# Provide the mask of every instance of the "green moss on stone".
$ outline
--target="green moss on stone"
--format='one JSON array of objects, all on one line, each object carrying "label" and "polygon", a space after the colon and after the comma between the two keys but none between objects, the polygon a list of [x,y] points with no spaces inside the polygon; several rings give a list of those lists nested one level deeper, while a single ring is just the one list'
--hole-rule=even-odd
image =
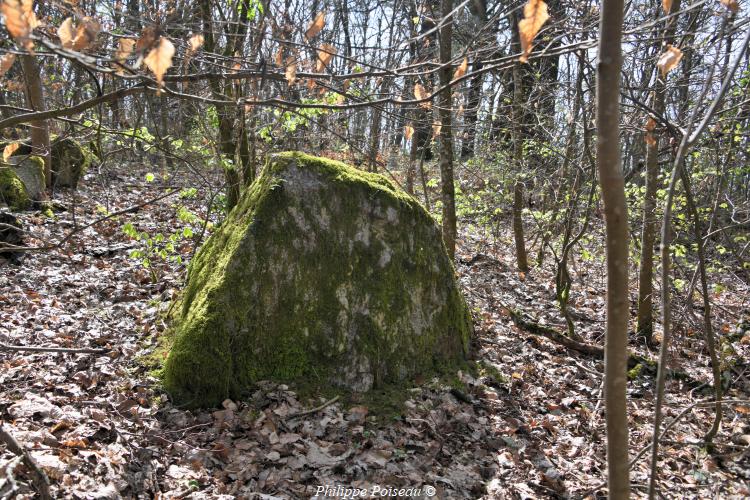
[{"label": "green moss on stone", "polygon": [[53,175],[53,185],[57,187],[65,187],[76,188],[80,179],[85,173],[89,167],[94,155],[86,148],[81,146],[76,140],[68,137],[55,139],[51,145],[51,159]]},{"label": "green moss on stone", "polygon": [[443,245],[439,229],[424,208],[382,176],[359,171],[340,162],[294,153],[273,155],[256,182],[250,186],[222,226],[212,235],[190,264],[189,278],[173,323],[173,343],[164,370],[164,385],[178,403],[190,406],[215,405],[227,397],[238,397],[258,380],[269,379],[321,387],[336,386],[359,392],[397,384],[415,375],[451,370],[465,362],[472,322],[456,284],[454,270]]},{"label": "green moss on stone", "polygon": [[25,186],[14,170],[10,165],[4,163],[0,163],[0,198],[13,210],[26,210],[32,203]]}]

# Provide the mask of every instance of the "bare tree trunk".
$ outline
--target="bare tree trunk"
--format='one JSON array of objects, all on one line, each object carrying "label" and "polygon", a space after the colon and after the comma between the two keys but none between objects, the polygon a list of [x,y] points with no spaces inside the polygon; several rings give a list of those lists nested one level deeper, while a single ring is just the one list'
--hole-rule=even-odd
[{"label": "bare tree trunk", "polygon": [[[39,66],[36,61],[34,56],[29,54],[24,54],[21,59],[25,83],[27,101],[30,109],[37,111],[46,111],[44,99],[44,93]],[[49,124],[47,120],[34,121],[30,123],[32,148],[32,153],[41,157],[44,159],[44,170],[46,186],[49,190],[52,186],[51,158],[50,151]]]},{"label": "bare tree trunk", "polygon": [[[452,103],[451,88],[447,87],[439,95],[440,141],[440,162],[442,202],[442,229],[443,239],[448,253],[452,260],[455,258],[455,250],[457,229],[453,161],[453,147],[451,113]],[[439,78],[441,87],[449,85],[452,76],[451,55],[452,19],[446,22],[445,18],[452,10],[453,0],[441,0],[441,10],[444,20],[440,32],[440,61],[442,66],[439,72]]]},{"label": "bare tree trunk", "polygon": [[627,384],[627,333],[629,314],[628,270],[628,223],[620,151],[619,123],[620,117],[620,73],[622,65],[622,50],[623,0],[603,0],[600,23],[599,60],[597,67],[596,115],[597,129],[597,162],[605,214],[607,270],[607,302],[605,354],[605,399],[606,409],[608,486],[610,499],[629,499],[628,425],[626,388]]},{"label": "bare tree trunk", "polygon": [[[512,218],[513,218],[513,230],[515,242],[517,266],[520,271],[525,272],[529,270],[527,253],[525,246],[525,240],[522,217],[523,203],[523,184],[521,179],[517,179],[514,186],[514,198]],[[520,71],[516,64],[513,69],[513,102],[512,106],[513,122],[513,159],[515,164],[519,171],[522,169],[523,155],[522,134],[520,128],[521,105],[522,91],[522,81],[520,77]]]},{"label": "bare tree trunk", "polygon": [[[656,233],[656,197],[658,186],[658,166],[659,144],[658,134],[654,133],[653,140],[647,142],[646,159],[646,181],[643,208],[643,216],[641,242],[641,258],[639,266],[638,310],[636,332],[645,338],[648,345],[652,345],[653,323],[653,274],[654,248]],[[658,74],[654,89],[652,106],[655,114],[662,115],[665,109],[666,82],[664,77]],[[670,17],[666,28],[664,44],[670,44],[673,40],[676,23],[676,17]],[[674,0],[670,12],[674,14],[680,10],[680,0]]]}]

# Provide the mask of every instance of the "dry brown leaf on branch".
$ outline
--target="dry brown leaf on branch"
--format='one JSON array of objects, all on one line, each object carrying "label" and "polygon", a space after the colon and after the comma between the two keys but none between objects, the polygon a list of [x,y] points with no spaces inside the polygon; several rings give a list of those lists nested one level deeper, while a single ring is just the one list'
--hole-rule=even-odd
[{"label": "dry brown leaf on branch", "polygon": [[465,57],[462,62],[457,68],[454,73],[453,77],[453,81],[462,77],[466,74],[468,66],[468,61],[467,57]]},{"label": "dry brown leaf on branch", "polygon": [[291,85],[295,82],[297,70],[296,61],[294,57],[290,57],[287,59],[287,63],[285,71],[285,77],[289,85]]},{"label": "dry brown leaf on branch", "polygon": [[[427,99],[428,95],[425,89],[421,84],[417,83],[414,87],[414,95],[416,100],[422,100]],[[419,104],[423,107],[429,109],[431,106],[431,102],[427,101]]]},{"label": "dry brown leaf on branch", "polygon": [[[115,54],[115,59],[120,65],[124,65],[126,61],[130,56],[133,52],[136,42],[135,40],[127,38],[121,38],[118,43],[118,48]],[[118,68],[117,71],[118,74],[122,74],[123,72],[122,68]]]},{"label": "dry brown leaf on branch", "polygon": [[325,21],[326,15],[325,11],[321,11],[316,17],[309,26],[305,34],[305,39],[310,40],[316,36],[322,30],[325,25]]},{"label": "dry brown leaf on branch", "polygon": [[73,17],[68,17],[60,25],[57,30],[57,34],[63,48],[68,49],[72,48],[74,39],[76,34],[75,29],[73,25]]},{"label": "dry brown leaf on branch", "polygon": [[433,139],[437,138],[440,134],[442,127],[441,123],[438,122],[434,122],[432,126],[432,137]]},{"label": "dry brown leaf on branch", "polygon": [[673,0],[662,0],[662,5],[664,14],[669,14],[671,10],[673,2]]},{"label": "dry brown leaf on branch", "polygon": [[663,78],[665,76],[678,65],[683,55],[682,51],[678,48],[668,44],[666,51],[661,54],[657,62],[657,66],[661,72]]},{"label": "dry brown leaf on branch", "polygon": [[155,74],[158,83],[161,88],[164,75],[168,69],[168,68],[172,66],[172,59],[175,53],[175,46],[165,37],[161,37],[154,48],[149,53],[144,60],[144,62],[149,69]]},{"label": "dry brown leaf on branch", "polygon": [[0,58],[0,76],[2,76],[9,71],[14,63],[15,59],[15,54],[9,53],[1,57]]},{"label": "dry brown leaf on branch", "polygon": [[316,72],[322,72],[329,64],[333,57],[336,53],[336,48],[328,44],[322,44],[317,52]]},{"label": "dry brown leaf on branch", "polygon": [[39,23],[33,11],[33,0],[2,0],[2,4],[0,4],[0,10],[4,16],[7,30],[14,39],[28,50],[32,50],[34,43],[29,37],[33,29],[37,27]]},{"label": "dry brown leaf on branch", "polygon": [[406,139],[409,140],[413,137],[414,132],[414,128],[410,125],[408,125],[405,127],[404,134]]},{"label": "dry brown leaf on branch", "polygon": [[77,29],[75,37],[72,42],[72,48],[77,51],[81,51],[89,47],[93,44],[101,30],[101,25],[96,19],[89,17],[85,17]]},{"label": "dry brown leaf on branch", "polygon": [[655,146],[657,142],[653,135],[654,129],[655,131],[656,123],[653,117],[649,117],[645,127],[646,131],[645,138],[646,143],[650,146]]},{"label": "dry brown leaf on branch", "polygon": [[549,19],[548,8],[546,3],[542,0],[529,0],[524,9],[524,19],[521,20],[518,25],[522,54],[519,60],[523,63],[528,62],[528,57],[533,47],[532,42],[545,22]]},{"label": "dry brown leaf on branch", "polygon": [[204,36],[201,34],[196,34],[191,36],[188,42],[188,51],[191,53],[197,52],[202,46],[204,42]]},{"label": "dry brown leaf on branch", "polygon": [[4,147],[3,154],[3,161],[6,162],[20,146],[20,144],[16,142],[8,145]]},{"label": "dry brown leaf on branch", "polygon": [[740,9],[740,2],[737,0],[721,0],[721,4],[732,12],[736,14]]}]

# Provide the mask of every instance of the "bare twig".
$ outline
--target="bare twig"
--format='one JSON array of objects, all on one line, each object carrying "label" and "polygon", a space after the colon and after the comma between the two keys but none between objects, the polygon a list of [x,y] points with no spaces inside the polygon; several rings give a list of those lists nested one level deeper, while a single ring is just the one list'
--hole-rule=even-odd
[{"label": "bare twig", "polygon": [[337,396],[314,408],[294,414],[286,418],[286,421],[312,414],[322,410],[339,400],[341,396]]},{"label": "bare twig", "polygon": [[16,352],[44,352],[63,353],[86,354],[106,354],[112,351],[111,349],[103,348],[71,348],[49,347],[40,347],[20,346],[8,345],[0,342],[0,350]]}]

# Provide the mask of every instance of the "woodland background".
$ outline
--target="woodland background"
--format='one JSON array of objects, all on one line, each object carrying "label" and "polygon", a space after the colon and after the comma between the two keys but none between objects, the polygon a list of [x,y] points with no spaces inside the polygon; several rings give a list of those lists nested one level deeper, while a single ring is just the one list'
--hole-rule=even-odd
[{"label": "woodland background", "polygon": [[[317,484],[434,484],[444,498],[491,496],[573,496],[605,491],[606,437],[610,437],[610,475],[639,495],[660,487],[662,496],[747,496],[750,441],[747,363],[750,338],[748,235],[750,204],[750,60],[747,9],[737,0],[597,2],[387,1],[58,1],[4,0],[0,66],[0,125],[5,143],[4,160],[25,140],[49,164],[50,137],[72,137],[98,156],[78,190],[50,189],[34,210],[17,214],[24,227],[23,242],[13,248],[23,265],[0,267],[0,418],[4,419],[0,495],[50,490],[53,496],[97,497],[165,494],[310,496]],[[164,326],[162,315],[181,286],[188,260],[256,176],[267,152],[300,149],[388,175],[436,216],[476,319],[475,373],[462,373],[463,390],[427,384],[385,418],[382,405],[298,400],[288,387],[269,384],[247,402],[226,401],[221,411],[187,412],[172,406],[141,359]],[[613,373],[622,380],[609,388],[605,423],[603,381],[616,382]],[[653,447],[654,422],[665,432]]]}]

